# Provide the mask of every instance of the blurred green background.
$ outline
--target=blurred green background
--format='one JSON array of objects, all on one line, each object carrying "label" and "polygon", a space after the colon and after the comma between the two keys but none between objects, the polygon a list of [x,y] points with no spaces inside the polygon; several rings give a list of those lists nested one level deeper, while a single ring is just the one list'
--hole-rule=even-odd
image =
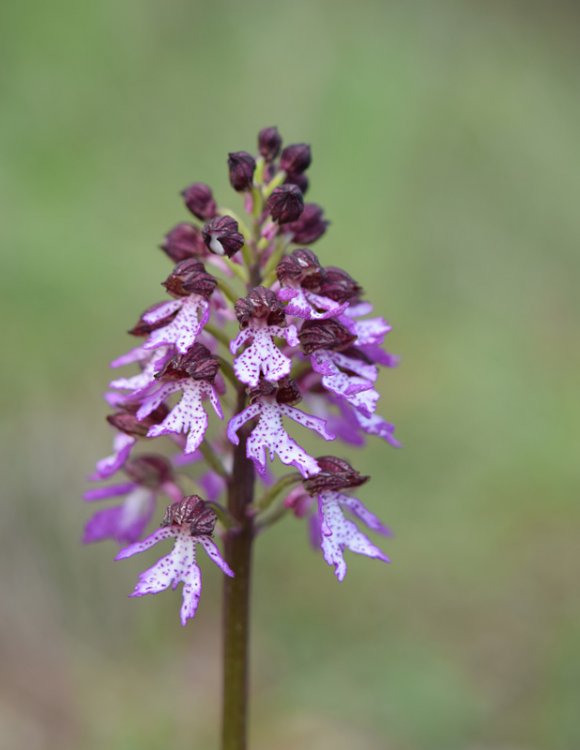
[{"label": "blurred green background", "polygon": [[131,345],[124,332],[142,309],[157,299],[169,265],[156,246],[169,226],[187,218],[177,191],[195,179],[211,183],[222,202],[238,202],[226,183],[226,151],[253,148],[258,128],[276,123],[287,141],[310,141],[314,152],[309,198],[324,205],[333,227],[315,247],[322,260],[349,268],[394,327],[389,343],[403,363],[383,378],[382,414],[396,423],[404,451],[373,441],[354,461],[375,478],[359,495],[394,528],[390,568],[350,555],[348,577],[342,587],[308,545],[303,524],[290,519],[263,538],[257,549],[254,597],[252,749],[365,750],[576,750],[580,745],[580,671],[578,391],[580,131],[578,7],[574,2],[308,2],[101,0],[97,2],[3,2],[0,12],[0,217],[3,353],[1,431],[3,518],[1,527],[0,746],[12,750],[148,750],[216,747],[219,706],[219,575],[204,565],[205,589],[197,620],[184,630],[178,625],[178,594],[128,600],[141,560],[113,564],[114,545],[81,547],[79,540],[88,509],[81,500],[86,474],[111,445],[100,396],[108,380],[107,362]]}]

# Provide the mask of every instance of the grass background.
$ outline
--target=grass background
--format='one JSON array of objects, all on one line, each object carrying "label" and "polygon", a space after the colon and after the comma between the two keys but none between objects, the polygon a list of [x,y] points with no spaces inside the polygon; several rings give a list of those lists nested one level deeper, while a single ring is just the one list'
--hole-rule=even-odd
[{"label": "grass background", "polygon": [[573,2],[309,2],[101,0],[97,3],[24,1],[4,3],[0,10],[0,201],[2,360],[1,448],[3,496],[0,553],[3,604],[0,625],[0,746],[15,750],[147,750],[215,747],[219,705],[219,576],[206,565],[203,601],[194,625],[178,627],[176,593],[138,601],[127,599],[140,563],[113,564],[114,546],[81,547],[79,540],[87,509],[80,500],[87,472],[111,444],[100,396],[107,382],[107,362],[129,346],[124,331],[157,296],[168,263],[155,248],[166,229],[185,217],[177,191],[195,179],[210,182],[223,200],[230,199],[224,160],[227,150],[252,149],[258,128],[277,123],[287,142],[310,141],[314,155],[309,198],[324,205],[333,227],[315,247],[322,260],[349,268],[394,327],[389,343],[403,363],[383,379],[382,413],[397,424],[403,452],[372,442],[354,461],[374,477],[362,496],[395,530],[390,568],[353,557],[343,586],[308,547],[302,524],[289,520],[264,537],[257,550],[254,597],[252,748],[327,750],[574,750],[580,746],[580,674],[578,388],[580,130],[578,8]]}]

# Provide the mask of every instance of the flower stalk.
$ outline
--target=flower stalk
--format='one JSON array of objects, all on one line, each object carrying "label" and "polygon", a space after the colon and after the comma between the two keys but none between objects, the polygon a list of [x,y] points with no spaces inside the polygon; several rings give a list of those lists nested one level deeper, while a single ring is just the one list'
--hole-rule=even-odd
[{"label": "flower stalk", "polygon": [[[254,537],[254,526],[252,517],[246,512],[253,502],[255,475],[254,464],[245,456],[247,435],[243,434],[234,453],[234,463],[231,481],[228,486],[228,511],[236,522],[236,526],[226,531],[224,538],[225,559],[236,574],[234,578],[224,578],[223,603],[223,689],[222,712],[222,750],[245,750],[247,745],[249,666],[249,643],[252,548]],[[244,395],[241,391],[238,406],[243,409]]]}]

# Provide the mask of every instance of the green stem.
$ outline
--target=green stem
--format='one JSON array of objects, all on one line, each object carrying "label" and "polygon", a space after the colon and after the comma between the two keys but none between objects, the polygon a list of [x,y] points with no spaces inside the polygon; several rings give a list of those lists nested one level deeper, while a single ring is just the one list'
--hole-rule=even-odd
[{"label": "green stem", "polygon": [[236,378],[232,365],[225,359],[221,356],[216,356],[223,374],[236,389],[238,386],[238,381]]},{"label": "green stem", "polygon": [[225,480],[229,481],[229,475],[216,453],[206,440],[203,440],[199,447],[199,449],[207,463],[213,470],[216,473]]},{"label": "green stem", "polygon": [[302,478],[300,474],[296,473],[283,476],[258,500],[253,505],[251,509],[253,511],[254,515],[263,511],[267,510],[282,491],[291,486],[300,482]]},{"label": "green stem", "polygon": [[263,191],[264,201],[271,195],[275,188],[283,184],[283,183],[286,178],[286,173],[283,171],[279,171],[268,184],[264,186]]},{"label": "green stem", "polygon": [[[240,429],[240,441],[234,452],[234,463],[232,475],[228,488],[228,512],[237,521],[237,526],[226,530],[224,547],[226,560],[234,572],[236,577],[224,577],[224,609],[223,632],[224,666],[223,683],[222,750],[247,750],[247,719],[249,663],[249,621],[252,545],[254,537],[253,518],[246,512],[253,500],[255,476],[254,464],[246,457],[247,428]],[[237,413],[245,407],[245,393],[241,388],[238,395]]]},{"label": "green stem", "polygon": [[213,336],[229,350],[230,339],[225,332],[225,331],[208,322],[205,326],[205,331],[209,333]]},{"label": "green stem", "polygon": [[278,238],[276,242],[275,248],[265,265],[262,273],[264,277],[268,277],[276,268],[286,248],[286,243],[283,238]]},{"label": "green stem", "polygon": [[256,534],[260,533],[267,528],[268,528],[276,523],[287,515],[290,509],[281,504],[269,514],[258,522],[256,523],[255,528]]},{"label": "green stem", "polygon": [[245,284],[247,284],[248,278],[247,273],[244,266],[238,264],[234,262],[229,258],[227,256],[223,256],[223,260],[225,264],[232,272],[235,275]]},{"label": "green stem", "polygon": [[[223,689],[221,750],[247,750],[249,662],[249,625],[252,547],[255,536],[254,517],[248,510],[254,501],[255,471],[253,461],[248,458],[246,450],[248,435],[252,427],[251,422],[238,431],[239,442],[234,451],[233,469],[228,484],[228,512],[237,525],[227,529],[224,538],[224,553],[226,561],[235,574],[233,578],[224,575],[223,612]],[[246,238],[242,253],[248,273],[247,290],[261,284],[261,273],[258,259],[252,257],[246,227],[240,222],[240,229]],[[239,385],[237,393],[236,415],[242,412],[246,404],[245,386]],[[262,229],[256,222],[252,244],[254,252]]]},{"label": "green stem", "polygon": [[234,304],[237,302],[240,297],[240,295],[235,292],[229,285],[229,284],[222,279],[218,279],[218,287],[230,301]]}]

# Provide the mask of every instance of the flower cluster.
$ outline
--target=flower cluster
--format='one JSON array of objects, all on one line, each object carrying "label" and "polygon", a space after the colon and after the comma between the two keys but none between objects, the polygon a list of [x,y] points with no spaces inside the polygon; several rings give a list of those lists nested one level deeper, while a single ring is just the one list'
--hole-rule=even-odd
[{"label": "flower cluster", "polygon": [[[99,461],[90,480],[114,482],[86,492],[87,501],[116,498],[117,504],[97,511],[87,523],[84,539],[89,543],[109,538],[125,546],[116,557],[123,560],[171,537],[174,550],[139,577],[133,596],[155,593],[183,582],[182,624],[195,615],[201,587],[201,574],[195,558],[199,544],[228,577],[236,573],[221,556],[212,537],[217,519],[228,529],[240,521],[222,499],[235,483],[232,467],[236,461],[251,462],[264,489],[243,511],[260,530],[290,509],[298,518],[308,518],[311,538],[341,581],[346,573],[345,550],[388,562],[386,555],[360,530],[360,524],[383,536],[390,532],[357,498],[345,493],[367,481],[343,459],[330,455],[314,457],[302,440],[308,432],[326,440],[361,445],[369,434],[397,446],[393,426],[377,413],[379,367],[394,367],[397,359],[382,348],[390,325],[374,315],[360,285],[342,268],[322,265],[310,246],[325,233],[329,224],[320,205],[304,202],[312,153],[306,144],[283,145],[276,127],[259,132],[257,156],[241,151],[228,154],[230,185],[243,196],[244,218],[218,205],[209,186],[196,182],[182,191],[184,203],[194,220],[179,223],[166,234],[160,248],[174,265],[163,283],[168,297],[146,309],[130,332],[138,344],[110,364],[114,368],[137,366],[135,373],[113,379],[105,397],[114,412],[106,418],[115,431],[112,454]],[[170,501],[159,530],[145,536],[161,495]],[[168,437],[172,457],[151,451],[152,440]],[[276,459],[292,472],[276,476],[268,464]],[[183,486],[194,481],[205,498],[186,494]],[[292,424],[306,429],[294,437]],[[226,429],[218,427],[226,412]],[[135,455],[142,444],[146,452]]]}]

